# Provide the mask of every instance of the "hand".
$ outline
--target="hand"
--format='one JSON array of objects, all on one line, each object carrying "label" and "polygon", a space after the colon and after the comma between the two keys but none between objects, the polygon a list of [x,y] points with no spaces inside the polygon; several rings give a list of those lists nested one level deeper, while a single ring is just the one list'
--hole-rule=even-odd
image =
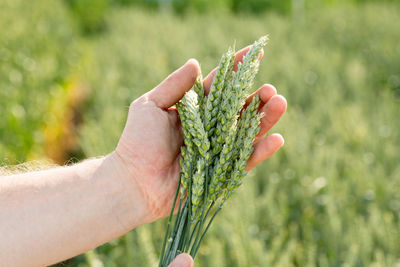
[{"label": "hand", "polygon": [[192,258],[189,254],[183,253],[184,254],[180,254],[174,259],[175,260],[171,262],[168,267],[193,267],[194,265],[193,259]]},{"label": "hand", "polygon": [[[173,107],[193,85],[200,71],[198,62],[192,59],[170,75],[155,88],[134,101],[130,106],[126,125],[114,154],[119,164],[118,169],[129,174],[130,185],[126,190],[133,190],[141,196],[140,203],[137,198],[133,202],[137,209],[140,209],[143,219],[140,224],[147,223],[166,216],[170,210],[176,189],[180,170],[179,162],[180,148],[183,143],[183,139],[179,117],[177,111]],[[281,135],[273,134],[265,137],[266,133],[274,126],[286,110],[286,101],[284,97],[277,94],[276,89],[271,85],[265,84],[253,94],[248,97],[247,102],[256,94],[260,93],[261,103],[260,111],[266,113],[261,122],[261,129],[254,143],[255,149],[247,164],[248,171],[264,160],[268,158],[283,145],[284,141]],[[215,71],[214,69],[205,79],[203,84],[206,91],[209,90]],[[235,69],[237,64],[247,52],[249,46],[237,52],[235,60]]]}]

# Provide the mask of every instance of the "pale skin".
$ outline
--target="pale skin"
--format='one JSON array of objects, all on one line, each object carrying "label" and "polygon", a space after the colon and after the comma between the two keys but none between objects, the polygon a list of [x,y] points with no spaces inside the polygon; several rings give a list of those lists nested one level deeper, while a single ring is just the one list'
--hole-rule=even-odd
[{"label": "pale skin", "polygon": [[[199,72],[199,66],[196,60],[190,60],[152,90],[132,102],[130,106],[126,125],[115,151],[101,158],[87,160],[73,166],[61,167],[47,170],[0,177],[0,262],[2,266],[44,266],[56,263],[85,252],[114,239],[139,226],[167,216],[171,207],[178,180],[180,150],[183,140],[179,116],[174,106],[192,86]],[[285,142],[280,134],[267,134],[286,111],[286,99],[279,95],[272,85],[265,84],[256,91],[260,96],[262,103],[260,111],[266,113],[261,122],[261,129],[254,143],[254,151],[247,164],[247,170],[250,170],[276,152]],[[193,266],[193,261],[189,255],[181,254],[171,263],[172,267]],[[207,93],[214,75],[214,70],[204,79],[204,86]],[[237,53],[235,61],[239,62],[248,50],[248,46]]]}]

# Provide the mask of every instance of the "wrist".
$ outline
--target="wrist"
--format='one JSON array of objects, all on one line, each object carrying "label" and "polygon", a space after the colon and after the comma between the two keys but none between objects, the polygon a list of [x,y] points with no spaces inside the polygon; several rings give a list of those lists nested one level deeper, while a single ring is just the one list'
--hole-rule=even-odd
[{"label": "wrist", "polygon": [[149,213],[146,204],[139,187],[137,186],[134,171],[128,168],[122,158],[114,151],[105,157],[101,165],[96,173],[96,177],[104,193],[104,198],[108,204],[109,214],[115,219],[115,223],[119,225],[123,234],[144,223],[148,222]]}]

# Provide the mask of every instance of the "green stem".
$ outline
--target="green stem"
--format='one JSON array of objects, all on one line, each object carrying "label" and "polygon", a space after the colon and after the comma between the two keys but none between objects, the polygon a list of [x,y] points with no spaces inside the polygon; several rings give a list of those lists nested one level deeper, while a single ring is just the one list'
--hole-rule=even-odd
[{"label": "green stem", "polygon": [[184,252],[189,252],[190,247],[191,247],[194,235],[196,232],[197,228],[199,225],[200,221],[198,220],[195,225],[190,236],[187,248],[187,251]]},{"label": "green stem", "polygon": [[182,228],[184,227],[186,220],[188,210],[187,207],[186,202],[183,209],[184,209],[182,218],[184,219],[182,220],[180,220],[179,227],[175,238],[174,239],[174,245],[171,250],[170,253],[170,255],[167,260],[168,260],[166,264],[168,264],[175,258],[178,245],[179,245],[180,238],[182,233]]},{"label": "green stem", "polygon": [[189,183],[189,191],[190,193],[188,195],[189,206],[188,215],[188,225],[186,228],[185,234],[184,237],[184,241],[183,245],[180,249],[182,250],[180,251],[186,252],[186,249],[188,238],[189,237],[192,223],[191,217],[192,215],[192,201],[191,203],[192,197],[192,193],[191,195],[192,187],[192,181],[190,178]]},{"label": "green stem", "polygon": [[[193,250],[193,247],[194,243],[192,244],[195,231],[196,233],[197,227],[198,225],[199,227],[199,222],[201,221],[197,221],[197,222],[194,229],[193,230],[192,234],[189,241],[189,246],[188,248],[192,247]],[[210,212],[215,203],[214,201],[213,201],[207,211],[207,212],[205,216],[205,220],[207,219]]]},{"label": "green stem", "polygon": [[[173,244],[175,240],[174,238],[180,221],[181,217],[180,215],[182,211],[181,210],[182,203],[183,199],[181,198],[179,202],[179,205],[177,214],[175,218],[174,225],[174,226],[170,235],[170,237],[168,240],[168,245],[166,251],[165,257],[167,257],[167,259],[170,252],[171,247]],[[165,259],[164,257],[163,262],[165,262],[166,258]],[[165,266],[165,264],[162,265]]]},{"label": "green stem", "polygon": [[221,209],[223,207],[221,206],[220,205],[213,215],[210,220],[199,241],[197,245],[196,244],[196,248],[193,255],[193,259],[195,257],[198,251],[202,241],[210,226],[215,217]]},{"label": "green stem", "polygon": [[[178,254],[183,252],[183,248],[185,240],[185,236],[187,232],[187,228],[190,227],[188,222],[190,221],[187,219],[185,219],[183,228],[182,229],[182,234],[179,240],[177,240],[178,244],[176,251],[173,253]],[[189,208],[188,210],[188,215],[189,213]]]},{"label": "green stem", "polygon": [[186,201],[182,208],[183,198],[181,198],[179,204],[178,211],[176,215],[172,237],[175,236],[177,229],[179,225],[179,223],[181,219],[181,215],[183,211],[184,207],[185,209]]},{"label": "green stem", "polygon": [[165,252],[166,244],[168,238],[169,230],[172,220],[173,213],[176,203],[177,197],[179,193],[181,179],[181,175],[180,173],[179,177],[177,189],[175,194],[173,202],[170,213],[168,218],[167,227],[163,242],[161,254],[160,259],[159,267],[161,267],[161,266]]},{"label": "green stem", "polygon": [[[194,243],[196,244],[196,243],[200,237],[201,232],[204,224],[205,218],[205,210],[207,206],[208,192],[209,173],[208,166],[206,168],[206,174],[205,187],[205,191],[203,199],[203,206],[201,214],[202,214],[200,222],[200,226],[199,227],[197,235],[196,233],[196,238]],[[192,255],[193,250],[193,246],[190,254]]]}]

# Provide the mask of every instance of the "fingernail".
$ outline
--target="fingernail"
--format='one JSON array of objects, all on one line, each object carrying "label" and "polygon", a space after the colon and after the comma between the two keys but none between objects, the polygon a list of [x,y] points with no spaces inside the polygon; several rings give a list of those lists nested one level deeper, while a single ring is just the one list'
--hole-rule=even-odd
[{"label": "fingernail", "polygon": [[278,133],[274,133],[273,135],[274,135],[281,139],[281,147],[284,145],[285,141],[285,140],[282,135]]},{"label": "fingernail", "polygon": [[193,58],[190,58],[185,64],[185,65],[191,63],[195,63],[193,64],[199,65],[199,61],[198,63],[197,59]]},{"label": "fingernail", "polygon": [[196,59],[192,58],[190,59],[186,62],[184,66],[187,68],[191,67],[190,68],[192,69],[195,76],[194,75],[194,79],[196,79],[200,72],[200,67],[199,63]]},{"label": "fingernail", "polygon": [[276,87],[271,84],[267,84],[269,83],[263,85],[263,86],[271,88],[275,93],[276,95],[277,91]]}]

